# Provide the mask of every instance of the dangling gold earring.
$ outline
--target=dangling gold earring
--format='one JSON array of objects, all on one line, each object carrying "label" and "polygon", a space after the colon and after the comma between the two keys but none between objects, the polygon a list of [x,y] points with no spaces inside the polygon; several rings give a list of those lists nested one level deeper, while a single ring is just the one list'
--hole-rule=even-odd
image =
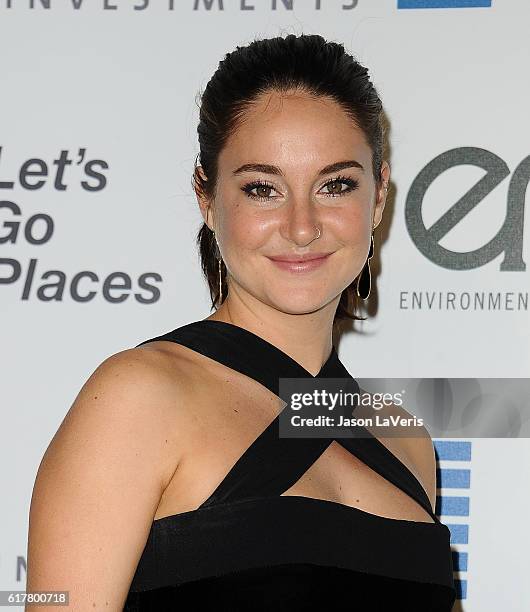
[{"label": "dangling gold earring", "polygon": [[219,286],[219,303],[221,304],[223,299],[222,288],[222,275],[221,262],[221,258],[219,258],[218,261],[218,266]]},{"label": "dangling gold earring", "polygon": [[219,289],[219,304],[223,303],[222,302],[223,297],[222,286],[222,255],[221,257],[219,246],[215,235],[215,231],[212,230],[214,239],[216,244],[217,252],[219,253],[219,257],[217,257],[218,261],[218,267]]},{"label": "dangling gold earring", "polygon": [[[371,289],[371,282],[370,259],[373,257],[374,249],[373,230],[376,228],[373,225],[370,246],[368,256],[364,266],[357,280],[356,287],[357,296],[365,300],[369,297]],[[385,190],[385,197],[388,190],[388,184],[384,184],[383,186]]]},{"label": "dangling gold earring", "polygon": [[357,280],[356,288],[357,296],[365,300],[369,297],[371,289],[371,283],[370,260],[372,258],[374,251],[373,233],[372,231],[370,246],[368,256],[364,266]]}]

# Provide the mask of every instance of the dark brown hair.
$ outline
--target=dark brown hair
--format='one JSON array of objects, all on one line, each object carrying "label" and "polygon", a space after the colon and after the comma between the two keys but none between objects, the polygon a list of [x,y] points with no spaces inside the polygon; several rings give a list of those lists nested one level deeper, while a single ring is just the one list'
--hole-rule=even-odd
[{"label": "dark brown hair", "polygon": [[[227,54],[207,84],[200,98],[199,124],[197,128],[200,151],[195,162],[193,186],[197,194],[212,200],[216,190],[219,155],[230,135],[235,132],[246,111],[259,95],[268,91],[286,92],[295,89],[302,90],[313,95],[329,97],[339,104],[363,132],[372,151],[372,168],[376,184],[380,185],[384,145],[384,124],[381,100],[368,75],[368,70],[347,53],[342,44],[327,41],[320,35],[289,35],[282,37],[256,40]],[[213,232],[204,222],[196,237],[203,272],[208,284],[213,308],[220,306],[218,267],[219,254]],[[333,323],[340,319],[363,320],[353,312],[358,305],[355,279],[342,293]],[[223,261],[221,269],[223,302],[227,294],[226,269]],[[203,179],[197,170],[200,164],[207,179]]]}]

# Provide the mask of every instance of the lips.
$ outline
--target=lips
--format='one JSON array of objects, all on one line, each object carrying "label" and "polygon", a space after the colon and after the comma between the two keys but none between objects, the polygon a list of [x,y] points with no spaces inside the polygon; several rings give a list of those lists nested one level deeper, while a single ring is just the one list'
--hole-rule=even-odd
[{"label": "lips", "polygon": [[302,256],[295,256],[291,255],[287,256],[279,256],[269,257],[272,263],[278,268],[288,272],[297,273],[309,272],[317,269],[325,264],[332,253],[315,253]]},{"label": "lips", "polygon": [[296,255],[290,254],[274,256],[271,256],[268,258],[274,261],[279,261],[293,263],[302,263],[316,259],[320,259],[327,256],[331,254],[331,252],[320,252],[316,253],[312,253],[303,255]]}]

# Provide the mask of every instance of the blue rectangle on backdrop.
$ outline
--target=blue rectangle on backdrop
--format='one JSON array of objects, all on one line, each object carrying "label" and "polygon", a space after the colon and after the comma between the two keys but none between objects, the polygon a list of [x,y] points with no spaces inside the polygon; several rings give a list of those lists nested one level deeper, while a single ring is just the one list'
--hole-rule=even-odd
[{"label": "blue rectangle on backdrop", "polygon": [[437,496],[436,501],[436,514],[439,516],[469,516],[469,497],[465,496],[447,496]]},{"label": "blue rectangle on backdrop", "polygon": [[491,7],[491,0],[398,0],[397,9],[438,8],[464,8],[483,7],[487,8]]},{"label": "blue rectangle on backdrop", "polygon": [[467,571],[468,563],[468,552],[452,551],[452,559],[453,567],[454,571]]},{"label": "blue rectangle on backdrop", "polygon": [[446,460],[467,461],[471,461],[471,442],[467,441],[434,440],[433,443],[439,460]]},{"label": "blue rectangle on backdrop", "polygon": [[450,531],[450,544],[468,544],[468,536],[469,528],[467,524],[446,524]]},{"label": "blue rectangle on backdrop", "polygon": [[456,469],[448,468],[437,470],[437,482],[439,488],[470,488],[470,469]]}]

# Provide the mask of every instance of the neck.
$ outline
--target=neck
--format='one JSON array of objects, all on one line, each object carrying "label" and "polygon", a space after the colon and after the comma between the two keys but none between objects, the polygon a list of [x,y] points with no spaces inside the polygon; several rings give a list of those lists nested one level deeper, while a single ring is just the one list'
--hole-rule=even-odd
[{"label": "neck", "polygon": [[283,312],[253,298],[243,300],[232,291],[218,310],[207,318],[227,322],[246,329],[263,338],[290,356],[314,376],[319,372],[322,366],[326,361],[332,349],[332,343],[333,321],[340,296],[319,310],[305,314],[291,314]]}]

